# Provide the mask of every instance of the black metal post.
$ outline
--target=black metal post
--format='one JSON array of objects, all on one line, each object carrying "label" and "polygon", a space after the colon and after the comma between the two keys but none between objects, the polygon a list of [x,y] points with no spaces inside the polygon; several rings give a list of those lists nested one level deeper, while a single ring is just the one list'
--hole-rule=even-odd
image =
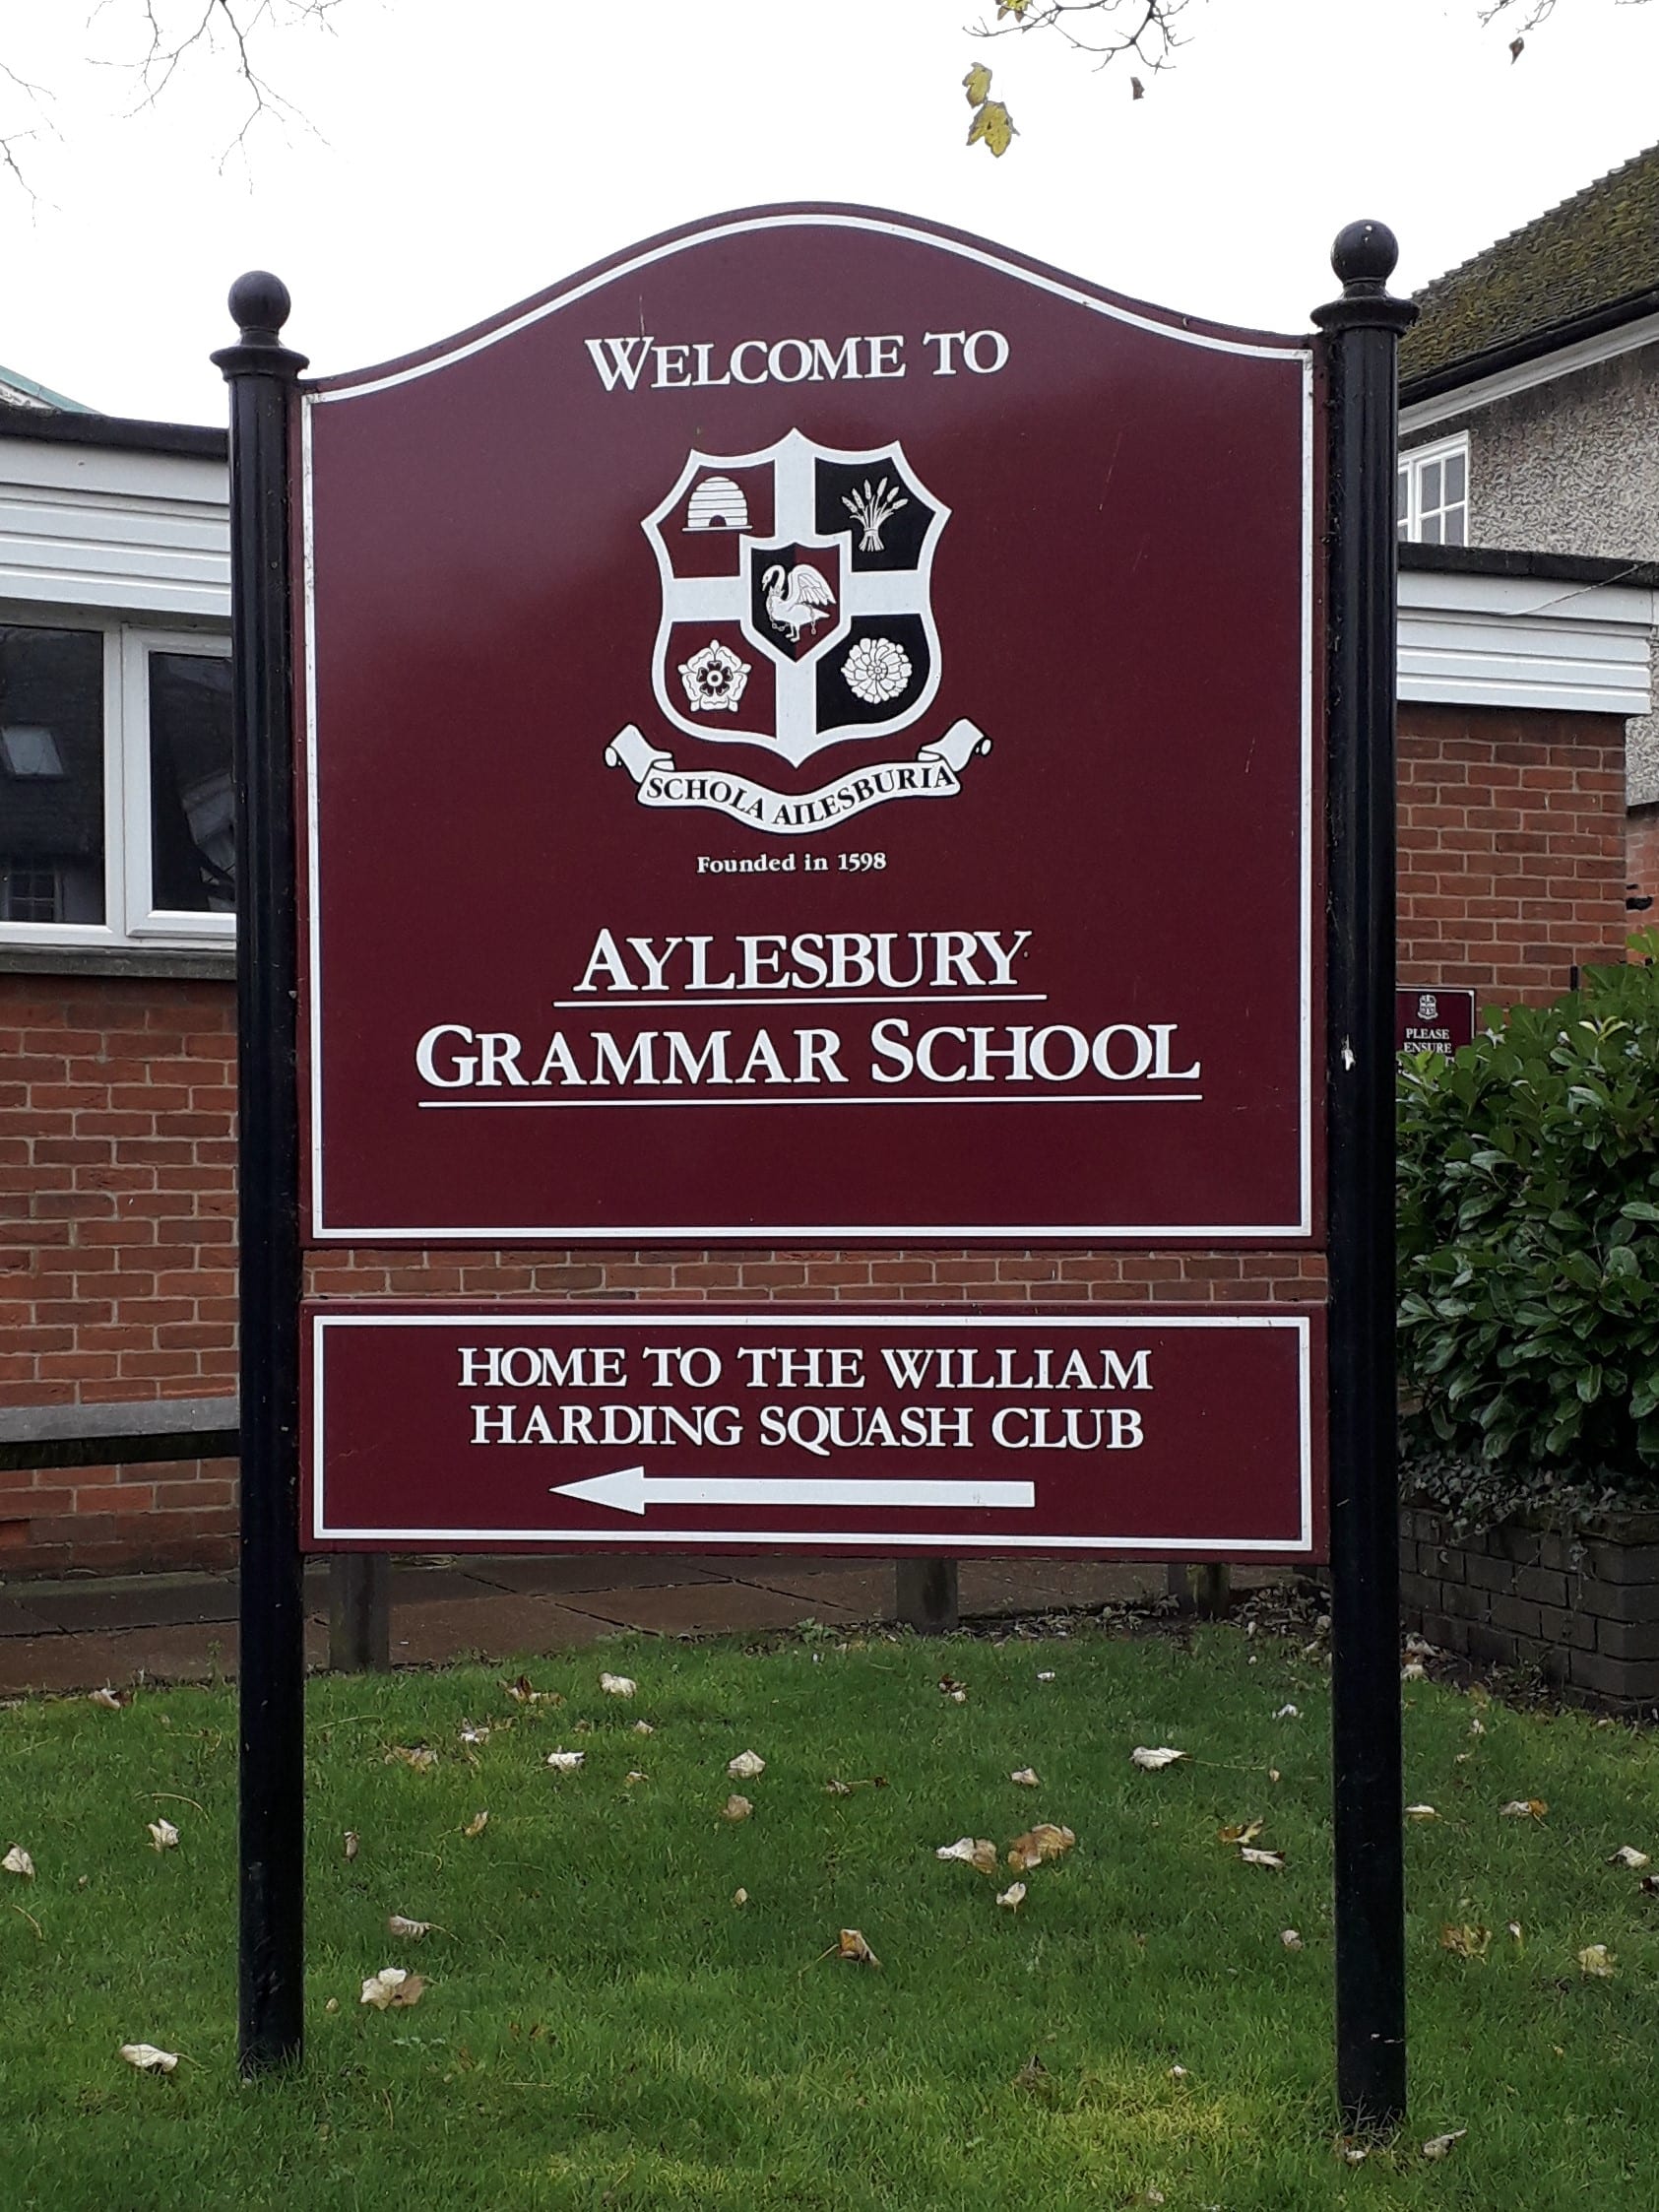
[{"label": "black metal post", "polygon": [[1344,228],[1331,253],[1344,295],[1313,314],[1324,333],[1329,401],[1328,776],[1327,1131],[1337,2094],[1344,2126],[1351,2131],[1389,2129],[1403,2118],[1406,2103],[1405,1977],[1396,1434],[1394,1049],[1397,350],[1417,310],[1385,291],[1399,251],[1387,228],[1368,221]]},{"label": "black metal post", "polygon": [[306,360],[280,341],[291,301],[280,280],[258,271],[239,278],[228,295],[240,342],[214,355],[230,387],[230,494],[237,902],[240,1429],[239,2064],[247,2077],[298,2059],[302,2047],[304,1614],[298,1536],[299,1165],[296,1038],[297,956],[289,559],[290,422],[296,379]]}]

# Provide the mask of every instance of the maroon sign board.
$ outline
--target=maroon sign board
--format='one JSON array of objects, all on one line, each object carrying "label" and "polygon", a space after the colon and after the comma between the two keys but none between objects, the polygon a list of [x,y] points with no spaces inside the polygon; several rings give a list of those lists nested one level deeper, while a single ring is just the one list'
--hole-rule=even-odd
[{"label": "maroon sign board", "polygon": [[698,225],[621,255],[463,337],[386,367],[302,387],[299,414],[307,1237],[314,1243],[979,1239],[1282,1244],[1316,1240],[1320,1084],[1316,401],[1312,347],[1142,307],[1010,253],[911,219],[847,209],[771,209]]},{"label": "maroon sign board", "polygon": [[1477,997],[1473,988],[1410,986],[1396,988],[1396,1049],[1405,1053],[1438,1052],[1448,1056],[1474,1040]]},{"label": "maroon sign board", "polygon": [[1322,1313],[1310,1310],[957,1316],[869,1312],[603,1311],[316,1305],[306,1315],[305,1540],[310,1547],[480,1549],[783,1546],[796,1551],[1103,1551],[1130,1557],[1313,1558],[1323,1544]]}]

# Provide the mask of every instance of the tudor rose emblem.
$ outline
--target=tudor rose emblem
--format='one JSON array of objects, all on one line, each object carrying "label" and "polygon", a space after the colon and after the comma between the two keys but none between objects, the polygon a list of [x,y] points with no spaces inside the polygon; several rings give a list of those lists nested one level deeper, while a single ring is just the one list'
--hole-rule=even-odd
[{"label": "tudor rose emblem", "polygon": [[[823,447],[794,429],[772,446],[744,455],[689,454],[676,482],[641,524],[658,565],[663,600],[650,674],[656,707],[671,729],[711,746],[749,748],[751,759],[668,753],[631,725],[612,740],[606,757],[630,768],[646,806],[711,806],[755,827],[790,833],[817,829],[891,798],[955,795],[962,766],[989,744],[971,723],[959,722],[906,760],[871,757],[870,741],[888,740],[925,718],[939,691],[942,655],[929,593],[934,553],[951,510],[924,485],[899,443],[856,452]],[[783,794],[748,772],[754,750],[797,770],[821,751],[860,740],[859,761],[813,792]]]}]

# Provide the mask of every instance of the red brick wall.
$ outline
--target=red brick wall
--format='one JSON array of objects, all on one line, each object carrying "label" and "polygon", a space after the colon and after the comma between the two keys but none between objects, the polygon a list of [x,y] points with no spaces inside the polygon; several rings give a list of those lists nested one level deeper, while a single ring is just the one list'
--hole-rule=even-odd
[{"label": "red brick wall", "polygon": [[1485,1003],[1543,1002],[1568,988],[1573,965],[1624,960],[1627,936],[1624,722],[1612,716],[1410,705],[1399,717],[1399,980],[1405,985],[1474,986]]},{"label": "red brick wall", "polygon": [[[232,998],[224,984],[0,976],[0,1405],[218,1394],[233,1388]],[[1497,999],[1544,996],[1564,987],[1572,962],[1621,954],[1625,930],[1623,725],[1611,719],[1413,707],[1401,716],[1401,977],[1411,983],[1472,984]],[[1316,1256],[972,1251],[683,1251],[671,1248],[622,1252],[319,1254],[310,1274],[317,1292],[643,1299],[982,1303],[1290,1300],[1321,1295],[1324,1269]],[[0,1473],[0,1573],[216,1563],[229,1557],[234,1533],[233,1467],[221,1464]]]},{"label": "red brick wall", "polygon": [[1630,809],[1627,817],[1626,878],[1627,894],[1653,899],[1655,904],[1645,910],[1628,911],[1626,923],[1631,934],[1659,928],[1659,804],[1647,804]]},{"label": "red brick wall", "polygon": [[[0,1405],[222,1395],[235,1387],[233,996],[222,983],[0,975]],[[0,1572],[144,1564],[225,1554],[235,1528],[232,1464],[0,1471]]]}]

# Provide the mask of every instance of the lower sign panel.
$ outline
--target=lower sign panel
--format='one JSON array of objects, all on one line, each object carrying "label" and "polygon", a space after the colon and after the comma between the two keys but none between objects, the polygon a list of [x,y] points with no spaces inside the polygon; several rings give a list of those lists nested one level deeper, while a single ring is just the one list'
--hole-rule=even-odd
[{"label": "lower sign panel", "polygon": [[863,1551],[1076,1551],[1129,1557],[1318,1559],[1324,1538],[1322,1314],[1317,1310],[921,1317],[902,1312],[397,1308],[325,1304],[306,1309],[305,1538],[308,1548],[578,1549],[584,1546]]}]

